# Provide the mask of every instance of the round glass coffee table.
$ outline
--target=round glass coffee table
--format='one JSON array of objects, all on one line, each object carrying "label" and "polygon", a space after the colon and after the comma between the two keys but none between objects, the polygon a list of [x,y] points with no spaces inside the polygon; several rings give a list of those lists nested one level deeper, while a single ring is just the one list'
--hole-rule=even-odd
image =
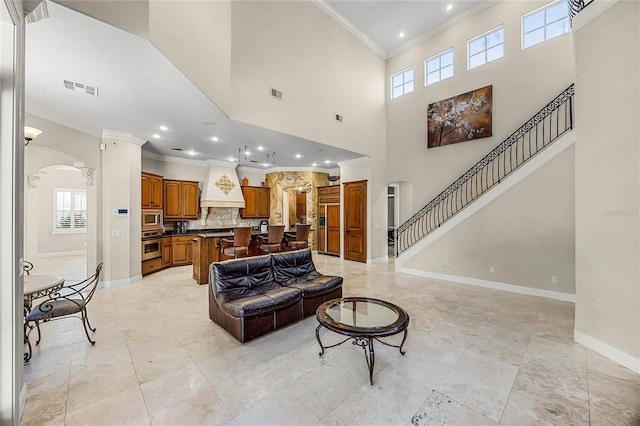
[{"label": "round glass coffee table", "polygon": [[[341,345],[349,340],[353,340],[352,344],[359,346],[363,349],[369,370],[370,376],[370,384],[373,384],[373,375],[375,356],[373,341],[376,340],[385,345],[398,348],[401,354],[406,354],[402,349],[407,337],[409,320],[409,316],[405,310],[391,303],[377,299],[361,297],[347,297],[328,301],[319,306],[316,313],[319,324],[316,330],[316,337],[321,349],[320,356],[324,355],[325,349]],[[322,327],[348,337],[342,341],[333,345],[324,347],[321,341],[319,332]],[[383,341],[378,338],[394,335],[404,331],[404,335],[400,345],[393,345]]]}]

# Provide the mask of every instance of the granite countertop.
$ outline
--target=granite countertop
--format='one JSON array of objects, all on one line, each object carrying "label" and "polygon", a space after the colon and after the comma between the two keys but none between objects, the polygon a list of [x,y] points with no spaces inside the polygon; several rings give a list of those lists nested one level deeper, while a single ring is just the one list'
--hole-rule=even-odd
[{"label": "granite countertop", "polygon": [[[233,229],[211,229],[189,230],[187,232],[179,234],[171,231],[164,234],[164,236],[196,236],[204,238],[218,238],[229,237],[233,236]],[[266,235],[268,234],[263,234],[258,230],[252,230],[252,236],[262,235]]]}]

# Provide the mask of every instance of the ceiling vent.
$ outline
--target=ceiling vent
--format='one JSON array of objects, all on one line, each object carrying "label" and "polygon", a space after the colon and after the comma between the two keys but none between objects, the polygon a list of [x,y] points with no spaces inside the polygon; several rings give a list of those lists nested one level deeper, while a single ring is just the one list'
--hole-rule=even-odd
[{"label": "ceiling vent", "polygon": [[272,88],[270,88],[271,93],[271,97],[276,98],[274,99],[282,100],[282,96],[283,96],[282,92],[276,89]]},{"label": "ceiling vent", "polygon": [[338,114],[335,114],[335,120],[338,122],[342,123],[343,121],[343,116]]},{"label": "ceiling vent", "polygon": [[172,147],[171,150],[178,151],[183,151],[183,149],[181,148],[176,147]]},{"label": "ceiling vent", "polygon": [[87,84],[64,79],[63,82],[64,87],[69,90],[73,91],[77,93],[83,93],[92,96],[99,97],[99,88],[96,86],[85,85]]}]

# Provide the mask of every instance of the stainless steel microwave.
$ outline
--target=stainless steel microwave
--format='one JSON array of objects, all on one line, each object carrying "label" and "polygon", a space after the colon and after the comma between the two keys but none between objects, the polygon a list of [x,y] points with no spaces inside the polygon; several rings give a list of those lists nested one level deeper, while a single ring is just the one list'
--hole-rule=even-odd
[{"label": "stainless steel microwave", "polygon": [[142,231],[149,230],[161,229],[163,225],[163,210],[143,210],[141,215],[142,219]]}]

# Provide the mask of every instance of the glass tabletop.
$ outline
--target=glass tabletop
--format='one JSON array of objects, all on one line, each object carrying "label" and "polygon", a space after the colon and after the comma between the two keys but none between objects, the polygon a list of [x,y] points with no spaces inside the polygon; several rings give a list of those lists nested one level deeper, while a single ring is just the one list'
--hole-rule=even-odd
[{"label": "glass tabletop", "polygon": [[376,328],[388,326],[394,323],[398,320],[399,316],[398,312],[385,305],[371,301],[344,300],[339,303],[331,306],[326,311],[327,315],[336,322],[347,326],[362,328]]},{"label": "glass tabletop", "polygon": [[347,297],[327,301],[318,308],[316,315],[319,322],[326,327],[336,332],[352,336],[382,336],[391,335],[404,330],[408,326],[409,316],[403,309],[389,302],[377,299],[362,297]]}]

